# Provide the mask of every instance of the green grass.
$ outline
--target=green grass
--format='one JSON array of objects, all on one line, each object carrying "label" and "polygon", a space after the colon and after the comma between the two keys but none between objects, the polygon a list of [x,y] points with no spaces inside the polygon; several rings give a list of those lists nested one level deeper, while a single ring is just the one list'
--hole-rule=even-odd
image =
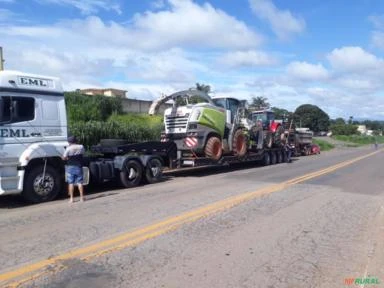
[{"label": "green grass", "polygon": [[112,115],[106,122],[98,121],[79,122],[71,123],[69,128],[70,134],[76,135],[81,143],[88,147],[98,144],[101,139],[125,139],[131,142],[156,141],[160,139],[160,135],[163,130],[163,126],[162,117],[155,116],[151,116],[144,114],[128,113],[130,114],[118,115]]},{"label": "green grass", "polygon": [[[350,136],[342,135],[334,135],[333,138],[340,141],[352,143],[354,144],[346,144],[347,147],[354,147],[366,145],[370,144],[374,144],[376,140],[379,143],[384,143],[384,136],[373,136],[353,135],[348,135]],[[347,146],[349,145],[357,145],[355,146]]]},{"label": "green grass", "polygon": [[314,143],[320,146],[321,151],[328,151],[334,148],[335,146],[332,144],[326,141],[317,139],[313,139],[313,143]]}]

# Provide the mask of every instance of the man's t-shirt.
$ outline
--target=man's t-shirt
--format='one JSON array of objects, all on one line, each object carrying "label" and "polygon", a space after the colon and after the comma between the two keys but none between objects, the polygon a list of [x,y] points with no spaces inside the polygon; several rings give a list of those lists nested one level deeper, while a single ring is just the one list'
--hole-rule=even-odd
[{"label": "man's t-shirt", "polygon": [[63,156],[68,158],[67,163],[67,165],[71,166],[75,166],[82,167],[83,165],[83,159],[84,149],[83,145],[79,144],[71,144],[66,148]]}]

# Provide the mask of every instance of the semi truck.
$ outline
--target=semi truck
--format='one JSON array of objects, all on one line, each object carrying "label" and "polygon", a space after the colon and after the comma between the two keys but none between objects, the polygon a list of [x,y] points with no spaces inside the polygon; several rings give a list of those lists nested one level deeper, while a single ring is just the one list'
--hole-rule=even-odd
[{"label": "semi truck", "polygon": [[[48,201],[57,197],[64,189],[65,163],[61,157],[68,144],[67,140],[68,130],[64,92],[59,78],[31,74],[14,71],[0,71],[0,195],[21,194],[26,201],[34,203]],[[144,180],[149,183],[154,183],[160,180],[163,166],[170,166],[177,153],[175,144],[171,142],[149,142],[128,144],[117,140],[106,140],[91,148],[94,156],[85,158],[84,168],[91,183],[98,184],[108,181],[118,181],[125,187],[137,186]]]},{"label": "semi truck", "polygon": [[285,162],[287,158],[285,146],[286,137],[280,122],[274,121],[273,112],[259,111],[252,113],[246,108],[246,101],[242,101],[232,97],[210,97],[206,92],[195,89],[188,89],[168,95],[164,95],[153,102],[149,110],[149,115],[155,115],[161,104],[169,101],[173,102],[173,107],[166,109],[164,113],[164,123],[165,129],[162,135],[161,142],[175,142],[177,147],[176,167],[230,164],[236,162],[261,161],[266,165]]}]

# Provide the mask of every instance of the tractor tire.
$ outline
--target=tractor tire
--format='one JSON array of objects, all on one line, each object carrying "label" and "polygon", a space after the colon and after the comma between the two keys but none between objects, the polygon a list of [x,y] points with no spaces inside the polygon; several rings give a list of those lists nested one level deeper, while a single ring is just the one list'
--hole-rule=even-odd
[{"label": "tractor tire", "polygon": [[147,163],[145,170],[145,178],[147,183],[152,184],[156,183],[160,181],[162,177],[162,170],[163,166],[161,161],[157,158],[151,158]]},{"label": "tractor tire", "polygon": [[50,201],[56,198],[61,191],[63,186],[62,178],[59,172],[50,165],[46,165],[45,174],[43,178],[44,165],[40,165],[31,168],[27,173],[24,181],[24,189],[22,193],[24,200],[30,203],[38,203]]},{"label": "tractor tire", "polygon": [[208,139],[204,149],[204,153],[206,157],[210,158],[213,160],[218,161],[222,156],[223,151],[222,147],[222,143],[220,139],[218,137],[214,136],[213,136]]},{"label": "tractor tire", "polygon": [[120,173],[120,179],[122,184],[125,188],[129,188],[137,186],[140,184],[143,174],[143,169],[142,164],[135,160],[128,160],[124,162],[123,167]]},{"label": "tractor tire", "polygon": [[272,148],[273,144],[273,138],[271,133],[269,132],[267,132],[264,140],[265,146],[265,147],[270,148]]},{"label": "tractor tire", "polygon": [[282,126],[278,126],[277,130],[275,131],[273,139],[274,145],[276,147],[280,147],[285,143],[286,139],[284,132],[284,128]]},{"label": "tractor tire", "polygon": [[233,153],[235,156],[242,157],[246,154],[247,150],[247,140],[246,136],[241,129],[237,129],[235,133],[233,139],[233,143],[232,147]]}]

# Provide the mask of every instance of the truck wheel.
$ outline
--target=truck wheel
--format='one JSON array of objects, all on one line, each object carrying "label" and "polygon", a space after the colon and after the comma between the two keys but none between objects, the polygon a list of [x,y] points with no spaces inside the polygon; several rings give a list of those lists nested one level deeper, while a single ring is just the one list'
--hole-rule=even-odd
[{"label": "truck wheel", "polygon": [[143,174],[143,170],[142,166],[138,161],[134,160],[127,160],[129,161],[125,161],[122,169],[120,173],[120,178],[121,182],[125,188],[129,188],[137,186],[140,184]]},{"label": "truck wheel", "polygon": [[247,150],[247,141],[246,137],[241,129],[238,129],[235,133],[233,139],[233,143],[232,147],[233,153],[235,156],[243,157],[246,154]]},{"label": "truck wheel", "polygon": [[23,198],[28,202],[33,203],[37,203],[49,201],[53,200],[59,194],[62,189],[63,184],[62,179],[59,172],[50,165],[46,165],[45,176],[43,176],[44,169],[44,165],[40,165],[31,168],[30,170],[26,172],[26,176],[24,182],[24,188],[22,194]]},{"label": "truck wheel", "polygon": [[276,153],[277,163],[282,163],[283,161],[283,155],[282,151],[277,151]]},{"label": "truck wheel", "polygon": [[162,163],[159,159],[155,158],[151,158],[147,163],[147,165],[145,169],[145,176],[146,180],[149,184],[153,184],[154,183],[159,182],[162,176]]},{"label": "truck wheel", "polygon": [[271,165],[272,165],[276,164],[277,160],[276,153],[273,151],[271,151],[270,154],[271,161]]},{"label": "truck wheel", "polygon": [[221,140],[217,137],[213,136],[209,138],[205,146],[204,152],[206,157],[208,157],[216,161],[217,161],[221,158],[222,154],[222,145]]},{"label": "truck wheel", "polygon": [[262,159],[262,164],[265,166],[267,166],[271,164],[271,160],[270,155],[268,152],[264,152],[263,161]]}]

